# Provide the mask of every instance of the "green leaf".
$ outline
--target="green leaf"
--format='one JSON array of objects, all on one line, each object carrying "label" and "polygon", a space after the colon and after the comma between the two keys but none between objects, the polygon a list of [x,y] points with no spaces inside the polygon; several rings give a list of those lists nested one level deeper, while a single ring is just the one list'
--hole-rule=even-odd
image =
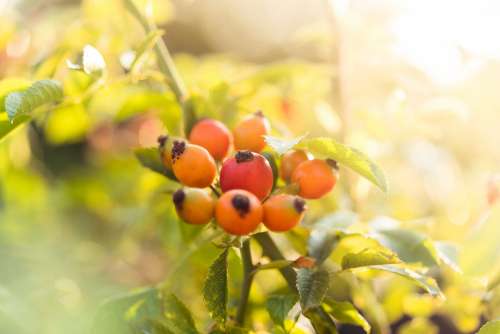
[{"label": "green leaf", "polygon": [[301,306],[303,313],[305,313],[312,308],[320,305],[329,287],[329,272],[322,268],[314,270],[304,268],[297,271],[297,288],[299,293]]},{"label": "green leaf", "polygon": [[326,299],[325,302],[327,304],[326,311],[332,315],[335,319],[341,323],[356,325],[362,327],[366,333],[370,333],[371,327],[368,322],[350,302],[343,302],[337,301],[330,299]]},{"label": "green leaf", "polygon": [[348,211],[341,211],[325,216],[315,223],[313,231],[312,231],[308,241],[308,254],[316,259],[317,263],[320,264],[328,258],[339,240],[341,235],[347,232],[348,227],[357,221],[357,216],[355,213]]},{"label": "green leaf", "polygon": [[273,322],[277,325],[285,329],[285,321],[287,318],[290,311],[297,302],[297,296],[293,294],[288,294],[286,295],[274,295],[269,297],[266,302],[266,307],[269,314]]},{"label": "green leaf", "polygon": [[475,334],[496,334],[500,333],[500,319],[496,320],[493,320],[489,321],[484,325],[480,328],[480,330]]},{"label": "green leaf", "polygon": [[343,256],[342,261],[342,269],[349,269],[359,267],[377,265],[392,264],[396,264],[401,262],[397,256],[394,253],[370,248],[368,248],[356,253],[348,253]]},{"label": "green leaf", "polygon": [[274,151],[280,155],[281,155],[289,151],[298,144],[304,139],[306,135],[303,135],[292,139],[286,140],[281,139],[273,136],[265,135],[264,137],[266,142]]},{"label": "green leaf", "polygon": [[306,313],[305,315],[310,321],[313,327],[316,334],[338,334],[337,330],[336,325],[331,316],[325,311],[321,308],[314,308]]},{"label": "green leaf", "polygon": [[163,323],[170,333],[175,334],[197,334],[199,330],[197,330],[193,319],[191,313],[187,307],[173,294],[168,294],[170,295],[165,296],[163,304],[164,308],[164,318]]},{"label": "green leaf", "polygon": [[366,333],[370,333],[371,327],[368,322],[350,302],[346,302],[336,301],[329,299],[326,303],[329,307],[327,310],[335,319],[342,323],[356,325],[362,327]]},{"label": "green leaf", "polygon": [[12,122],[7,119],[7,115],[5,114],[0,114],[0,140],[1,140],[20,125],[30,120],[30,116],[27,115],[23,115],[18,117],[13,121]]},{"label": "green leaf", "polygon": [[142,291],[129,294],[109,300],[99,307],[92,327],[91,334],[133,334],[132,327],[134,324],[138,324],[142,322],[146,319],[152,319],[162,317],[162,304],[160,294],[157,289],[147,289]]},{"label": "green leaf", "polygon": [[320,137],[321,138],[303,139],[295,148],[307,150],[317,158],[328,159],[332,159],[342,164],[363,176],[385,192],[387,191],[387,186],[385,177],[381,169],[364,154],[358,150],[342,144],[330,138]]},{"label": "green leaf", "polygon": [[155,172],[161,174],[174,181],[178,181],[172,171],[166,168],[163,164],[158,148],[139,148],[134,151],[136,157],[143,166],[150,169]]},{"label": "green leaf", "polygon": [[370,236],[376,240],[382,245],[394,251],[403,262],[415,263],[419,262],[427,266],[439,265],[439,260],[431,240],[426,236],[418,232],[399,228],[383,228],[371,233]]},{"label": "green leaf", "polygon": [[434,279],[430,277],[421,274],[413,270],[392,265],[388,264],[389,265],[378,265],[367,267],[368,268],[390,272],[407,278],[411,280],[429,293],[434,296],[443,297],[442,293],[439,287]]},{"label": "green leaf", "polygon": [[30,81],[24,79],[16,78],[6,78],[8,79],[1,80],[0,83],[0,112],[4,112],[5,110],[5,99],[8,94],[12,92],[18,91],[22,91],[30,86]]},{"label": "green leaf", "polygon": [[45,104],[58,101],[63,98],[63,93],[61,84],[58,81],[45,79],[36,82],[24,91],[18,91],[8,94],[5,100],[5,109],[10,120],[13,121],[18,116],[29,113],[38,107]]},{"label": "green leaf", "polygon": [[228,263],[227,265],[228,249],[225,249],[210,267],[204,284],[203,293],[204,300],[210,315],[212,319],[221,324],[225,323],[227,316],[228,289],[227,280],[227,271]]}]

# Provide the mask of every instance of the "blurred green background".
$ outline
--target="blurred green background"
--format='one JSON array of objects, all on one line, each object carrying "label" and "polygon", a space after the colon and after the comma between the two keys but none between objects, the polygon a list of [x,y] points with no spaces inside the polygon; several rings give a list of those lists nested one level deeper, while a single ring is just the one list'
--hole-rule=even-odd
[{"label": "blurred green background", "polygon": [[[283,2],[255,1],[149,1],[136,1],[159,27],[190,93],[194,95],[198,114],[223,119],[230,127],[245,114],[261,108],[271,120],[274,135],[285,137],[304,134],[335,137],[369,154],[384,170],[389,183],[389,194],[383,194],[364,180],[348,173],[349,189],[340,189],[323,201],[311,205],[305,224],[337,208],[356,211],[360,223],[391,218],[408,227],[457,245],[462,275],[447,272],[446,301],[435,301],[414,293],[401,278],[383,276],[374,282],[377,299],[389,324],[408,314],[418,319],[400,333],[435,333],[435,327],[424,319],[430,314],[443,313],[464,333],[475,330],[482,315],[499,316],[500,299],[494,289],[484,304],[484,287],[500,269],[500,208],[495,199],[500,195],[499,107],[500,43],[495,33],[500,29],[500,5],[494,1],[461,2],[447,1],[342,1],[296,0]],[[81,0],[27,1],[0,0],[0,79],[21,80],[53,77],[60,80],[73,103],[36,116],[33,122],[17,129],[0,142],[0,333],[87,333],[98,304],[108,298],[135,288],[165,281],[172,290],[187,300],[196,320],[208,327],[208,318],[199,293],[207,268],[218,251],[208,243],[193,247],[201,230],[179,223],[169,197],[177,185],[141,167],[134,157],[133,148],[155,146],[158,134],[179,132],[180,110],[157,71],[153,54],[146,55],[135,71],[127,71],[127,58],[145,39],[141,28],[118,0]],[[108,65],[103,80],[95,81],[84,73],[68,70],[65,60],[75,61],[86,43],[98,48]],[[273,272],[258,277],[252,301],[263,302],[265,294],[284,284]],[[263,332],[270,320],[264,308],[256,306],[254,328]],[[235,291],[238,287],[239,268],[236,257],[230,267]],[[292,255],[293,236],[277,239]]]}]

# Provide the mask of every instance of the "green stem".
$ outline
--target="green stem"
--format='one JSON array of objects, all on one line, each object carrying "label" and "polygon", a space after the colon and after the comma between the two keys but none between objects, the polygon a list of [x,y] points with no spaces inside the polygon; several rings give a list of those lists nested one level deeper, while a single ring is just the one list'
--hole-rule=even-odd
[{"label": "green stem", "polygon": [[[285,258],[267,231],[262,233],[258,233],[253,236],[255,238],[262,248],[264,255],[268,257],[273,261],[285,260]],[[297,292],[296,281],[296,272],[289,266],[279,269],[282,275],[286,281],[289,287],[293,292]]]},{"label": "green stem", "polygon": [[252,253],[250,249],[250,239],[248,239],[243,242],[243,246],[241,248],[241,259],[243,263],[243,282],[241,286],[241,292],[240,301],[238,305],[238,309],[236,313],[236,324],[243,326],[245,322],[245,315],[247,308],[248,302],[248,298],[250,295],[250,290],[252,286],[253,276],[253,271],[254,267],[252,261]]},{"label": "green stem", "polygon": [[[268,232],[262,232],[254,235],[253,237],[256,239],[262,248],[264,255],[268,257],[273,261],[284,260],[285,258],[271,237]],[[288,285],[289,289],[295,293],[299,293],[298,292],[296,284],[297,275],[293,268],[289,266],[280,269],[281,274],[286,281]],[[318,306],[320,307],[315,307],[312,311],[317,313],[324,321],[329,322],[331,326],[335,326],[331,318],[328,314],[323,308],[324,307]]]},{"label": "green stem", "polygon": [[[185,104],[187,95],[184,83],[179,75],[170,53],[163,39],[159,39],[154,46],[154,50],[157,56],[158,65],[162,73],[163,73],[169,78],[168,85],[171,88],[183,110],[184,122],[184,126],[186,123],[186,119]],[[139,22],[147,34],[157,29],[154,23],[150,22],[139,9],[136,5],[133,0],[124,0],[127,9]]]},{"label": "green stem", "polygon": [[243,279],[241,291],[240,300],[238,306],[236,317],[236,323],[240,325],[244,325],[245,318],[248,302],[250,291],[253,279],[253,274],[254,266],[252,262],[252,258],[250,246],[250,239],[246,239],[243,243],[241,250],[241,255],[243,267]]}]

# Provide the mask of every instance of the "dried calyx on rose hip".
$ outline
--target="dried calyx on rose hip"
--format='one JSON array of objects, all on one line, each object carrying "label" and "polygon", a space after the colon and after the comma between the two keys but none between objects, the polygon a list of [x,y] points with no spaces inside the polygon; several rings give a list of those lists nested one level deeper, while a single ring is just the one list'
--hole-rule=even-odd
[{"label": "dried calyx on rose hip", "polygon": [[172,152],[173,144],[175,141],[180,142],[186,142],[186,140],[182,138],[168,135],[161,135],[163,136],[159,136],[157,140],[158,142],[160,154],[163,164],[167,169],[171,170],[172,168]]}]

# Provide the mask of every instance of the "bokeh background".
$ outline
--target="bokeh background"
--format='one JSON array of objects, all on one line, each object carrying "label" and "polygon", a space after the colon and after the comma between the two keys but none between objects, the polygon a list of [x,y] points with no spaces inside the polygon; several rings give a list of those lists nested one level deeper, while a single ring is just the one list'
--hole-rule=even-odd
[{"label": "bokeh background", "polygon": [[[355,210],[361,222],[393,220],[456,246],[462,274],[449,273],[446,301],[436,302],[420,295],[405,294],[410,288],[397,278],[401,291],[391,290],[387,281],[381,281],[377,297],[388,325],[409,314],[419,321],[402,328],[401,333],[437,333],[436,327],[425,318],[431,314],[444,314],[463,334],[474,330],[484,316],[500,315],[498,292],[484,296],[484,286],[500,271],[500,208],[496,201],[500,193],[500,41],[500,1],[293,0],[283,1],[180,0],[137,1],[160,28],[190,93],[197,96],[199,113],[221,117],[231,126],[244,114],[261,108],[272,121],[274,134],[283,137],[305,134],[335,137],[367,153],[384,169],[390,188],[386,195],[350,173],[349,196],[340,196],[340,190],[312,208],[305,224],[329,209]],[[161,89],[155,79],[154,56],[147,57],[139,73],[128,74],[124,67],[131,50],[139,46],[145,35],[119,0],[0,0],[0,78],[36,79],[54,77],[63,82],[65,93],[80,103],[50,111],[0,141],[0,328],[2,333],[87,333],[96,308],[104,299],[137,287],[164,282],[188,300],[199,322],[209,323],[199,292],[209,263],[218,251],[209,244],[191,247],[199,231],[179,223],[169,199],[175,185],[140,166],[133,156],[133,148],[155,146],[157,135],[177,129],[181,114],[172,94]],[[64,61],[76,59],[86,43],[100,50],[107,64],[106,84],[96,87],[85,74],[68,70]],[[263,330],[270,319],[264,309],[256,309],[254,328]],[[272,289],[263,277],[252,293],[256,302]],[[232,275],[237,281],[239,270],[234,262]],[[282,237],[284,247],[294,242]]]}]

